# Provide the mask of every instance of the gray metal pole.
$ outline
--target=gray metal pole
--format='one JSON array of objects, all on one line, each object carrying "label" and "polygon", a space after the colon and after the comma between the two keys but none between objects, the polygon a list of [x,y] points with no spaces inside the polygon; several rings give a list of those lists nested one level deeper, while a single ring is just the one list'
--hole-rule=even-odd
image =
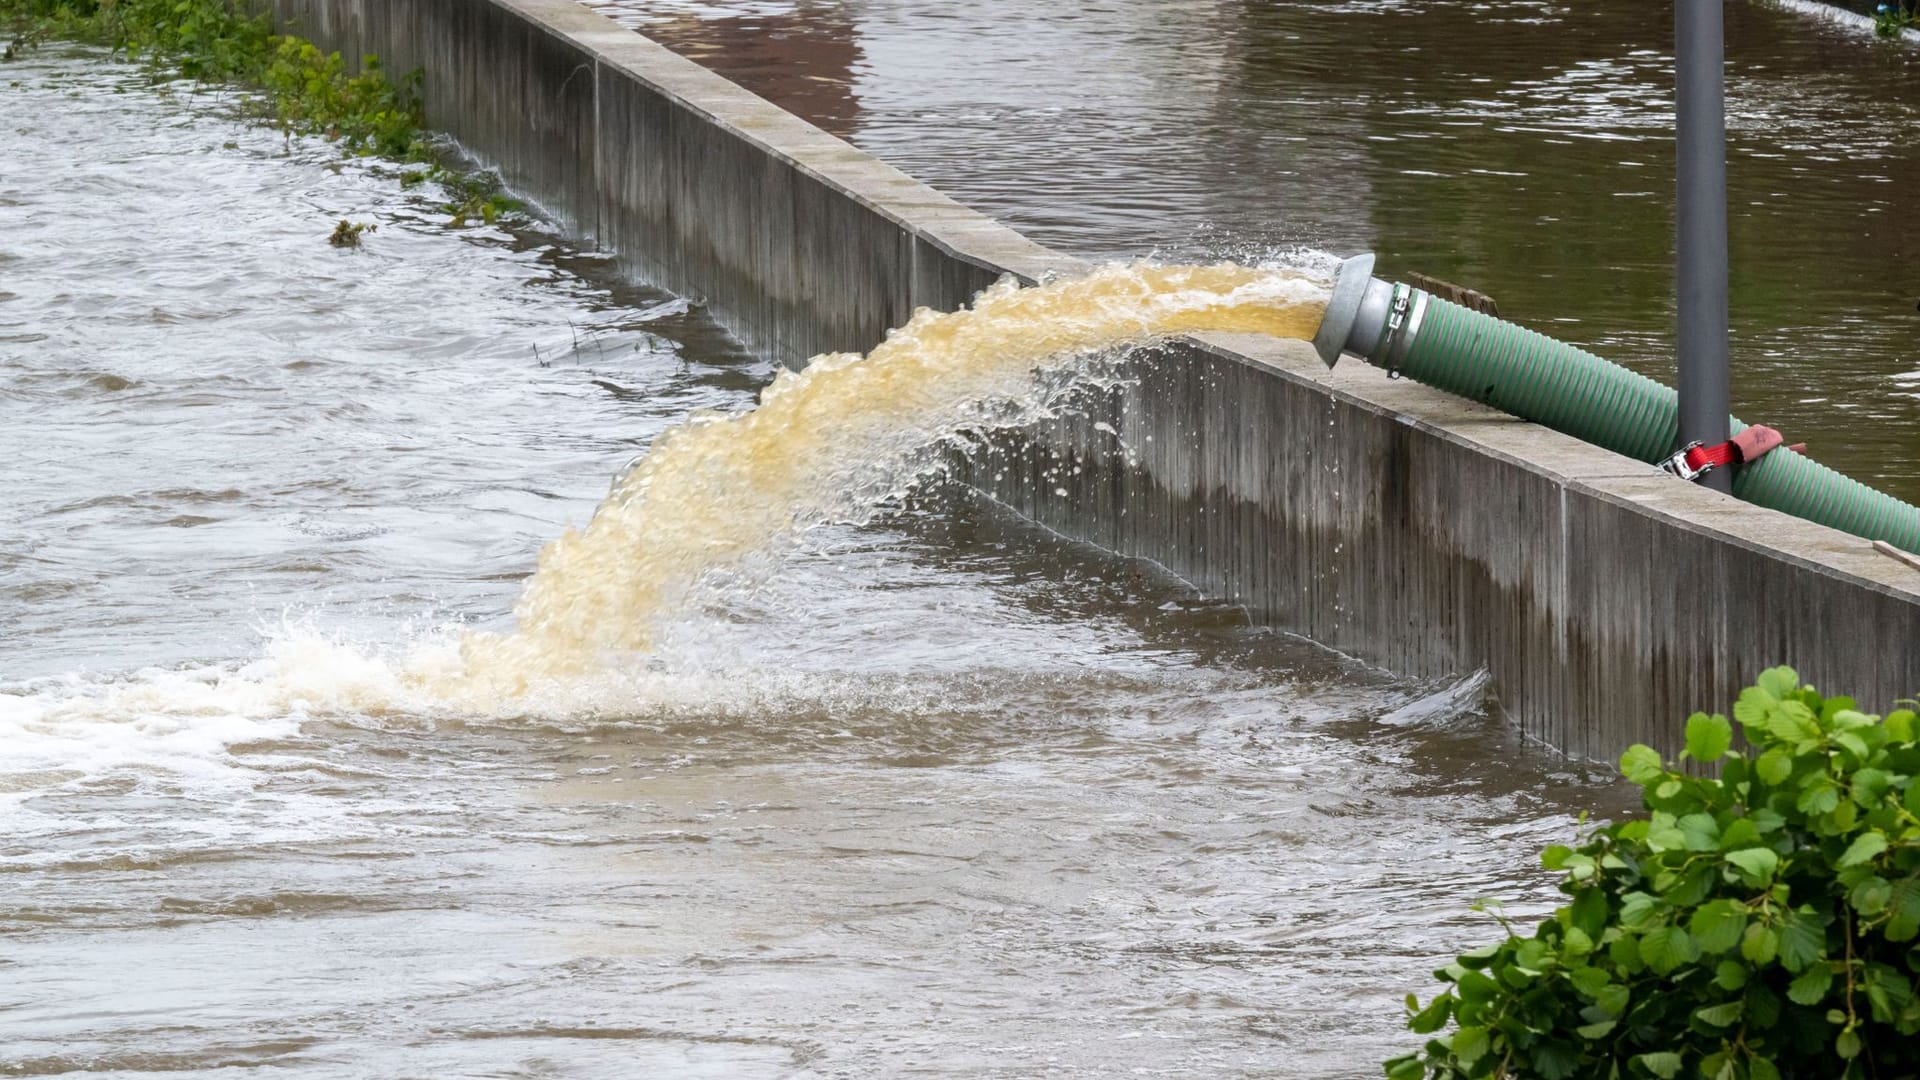
[{"label": "gray metal pole", "polygon": [[[1723,0],[1675,0],[1676,84],[1677,265],[1679,438],[1682,445],[1697,441],[1711,447],[1729,439],[1730,385],[1728,343],[1728,272],[1725,161]],[[1719,468],[1700,481],[1720,491],[1731,491],[1733,473]]]}]

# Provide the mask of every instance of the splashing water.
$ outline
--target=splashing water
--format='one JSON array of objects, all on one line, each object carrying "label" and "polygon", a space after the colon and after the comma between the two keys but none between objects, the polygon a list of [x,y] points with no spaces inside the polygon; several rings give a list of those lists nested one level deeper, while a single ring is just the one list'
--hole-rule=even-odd
[{"label": "splashing water", "polygon": [[972,308],[945,314],[923,309],[864,357],[848,353],[817,356],[804,370],[784,372],[764,391],[757,409],[735,414],[700,414],[660,436],[646,455],[622,475],[585,530],[571,531],[548,546],[516,607],[518,630],[510,636],[472,634],[462,645],[462,672],[438,686],[444,696],[491,701],[520,695],[536,679],[562,680],[600,668],[610,655],[648,651],[658,620],[670,615],[708,573],[732,567],[798,529],[829,520],[863,520],[929,466],[928,448],[963,431],[1017,425],[1042,415],[1053,400],[1035,370],[1185,330],[1243,331],[1306,339],[1316,330],[1326,303],[1325,286],[1294,272],[1237,266],[1160,266],[1138,263],[1104,267],[1080,278],[1024,289],[1007,279],[979,294]]},{"label": "splashing water", "polygon": [[[1085,373],[1087,358],[1182,331],[1242,331],[1305,339],[1316,329],[1327,300],[1326,284],[1292,269],[1137,264],[1104,266],[1083,277],[1023,289],[1008,279],[980,293],[971,309],[942,314],[923,309],[866,356],[830,353],[776,377],[750,411],[698,413],[663,434],[616,482],[588,525],[548,544],[517,605],[514,633],[436,634],[385,655],[328,640],[310,629],[291,629],[272,642],[265,656],[236,670],[148,671],[112,685],[39,686],[23,696],[0,695],[0,722],[17,732],[53,734],[70,722],[110,723],[131,717],[171,734],[170,716],[239,716],[282,726],[287,715],[372,716],[567,717],[644,710],[653,699],[728,696],[696,673],[651,670],[635,656],[652,651],[658,631],[713,573],[738,567],[808,526],[830,521],[863,521],[940,460],[934,448],[960,434],[1018,426],[1056,409],[1073,380],[1041,378],[1047,372]],[[55,752],[42,765],[58,770]]]}]

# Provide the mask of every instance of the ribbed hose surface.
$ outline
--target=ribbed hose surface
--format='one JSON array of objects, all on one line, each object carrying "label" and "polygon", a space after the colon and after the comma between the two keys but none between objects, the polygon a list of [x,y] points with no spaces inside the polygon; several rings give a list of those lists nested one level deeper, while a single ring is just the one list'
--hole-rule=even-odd
[{"label": "ribbed hose surface", "polygon": [[[1674,451],[1677,435],[1677,396],[1674,390],[1595,355],[1499,319],[1430,296],[1419,330],[1399,368],[1406,377],[1483,403],[1647,463],[1659,463]],[[1886,495],[1799,454],[1780,449],[1737,471],[1733,492],[1742,499],[1870,539],[1884,540],[1907,551],[1920,553],[1920,508]],[[1733,432],[1747,426],[1734,419]]]}]

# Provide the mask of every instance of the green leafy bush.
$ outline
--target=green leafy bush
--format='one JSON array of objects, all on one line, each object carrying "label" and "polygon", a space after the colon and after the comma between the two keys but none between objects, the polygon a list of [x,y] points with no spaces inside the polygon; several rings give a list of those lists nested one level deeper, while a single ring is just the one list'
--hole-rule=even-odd
[{"label": "green leafy bush", "polygon": [[51,36],[107,45],[148,61],[162,72],[196,80],[241,82],[266,90],[265,104],[273,119],[289,131],[327,137],[354,153],[419,158],[424,152],[424,118],[420,95],[421,72],[390,80],[375,56],[365,57],[358,73],[350,73],[340,53],[325,53],[306,39],[274,34],[266,15],[237,0],[0,0],[0,14],[19,41],[34,41]]},{"label": "green leafy bush", "polygon": [[1579,847],[1550,846],[1541,857],[1571,901],[1532,932],[1461,956],[1435,975],[1449,986],[1423,1007],[1409,996],[1410,1028],[1433,1037],[1420,1052],[1386,1063],[1389,1078],[1706,1078],[1710,1080],[1920,1076],[1920,947],[1920,756],[1914,711],[1865,716],[1848,697],[1824,698],[1788,668],[1775,668],[1743,693],[1734,709],[1750,749],[1732,751],[1733,727],[1725,716],[1696,714],[1687,721],[1684,760],[1720,765],[1718,779],[1675,772],[1650,747],[1634,746],[1621,757],[1622,774],[1643,789],[1648,816],[1599,828]]},{"label": "green leafy bush", "polygon": [[364,56],[359,74],[348,74],[340,52],[322,53],[314,44],[301,38],[279,37],[258,80],[274,97],[278,119],[291,127],[337,139],[354,150],[396,158],[414,157],[424,124],[420,100],[421,72],[415,71],[395,82],[387,79],[377,56]]},{"label": "green leafy bush", "polygon": [[364,56],[357,72],[352,72],[339,52],[325,52],[301,37],[274,34],[266,16],[251,0],[0,0],[0,37],[11,37],[4,58],[52,37],[106,45],[145,60],[162,75],[247,84],[264,92],[256,100],[262,113],[289,132],[326,137],[350,153],[379,155],[425,166],[401,173],[402,186],[437,181],[450,201],[444,206],[456,228],[476,219],[491,225],[504,216],[525,214],[526,204],[508,195],[496,174],[439,163],[425,131],[421,70],[391,78],[376,55]]}]

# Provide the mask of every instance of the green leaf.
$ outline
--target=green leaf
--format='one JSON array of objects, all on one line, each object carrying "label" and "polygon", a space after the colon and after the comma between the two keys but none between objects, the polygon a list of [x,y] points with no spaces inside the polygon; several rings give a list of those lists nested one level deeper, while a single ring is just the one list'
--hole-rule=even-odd
[{"label": "green leaf", "polygon": [[1664,1051],[1640,1054],[1631,1060],[1644,1068],[1653,1076],[1663,1080],[1671,1080],[1678,1075],[1682,1066],[1681,1054]]},{"label": "green leaf", "polygon": [[1689,923],[1689,930],[1700,950],[1705,953],[1723,953],[1738,945],[1747,924],[1747,912],[1744,905],[1729,899],[1718,899],[1707,903],[1696,910]]},{"label": "green leaf", "polygon": [[1537,1041],[1531,1048],[1532,1065],[1544,1080],[1569,1080],[1574,1077],[1584,1059],[1582,1049],[1573,1043],[1549,1038]]},{"label": "green leaf", "polygon": [[1779,865],[1779,855],[1769,848],[1750,848],[1739,851],[1727,853],[1724,859],[1738,870],[1742,879],[1749,885],[1763,886],[1771,880]]},{"label": "green leaf", "polygon": [[1419,1055],[1415,1054],[1392,1059],[1385,1063],[1386,1080],[1422,1080],[1426,1075],[1426,1067]]},{"label": "green leaf", "polygon": [[1597,967],[1583,965],[1572,969],[1568,973],[1568,980],[1581,995],[1589,999],[1596,999],[1610,983],[1608,972]]},{"label": "green leaf", "polygon": [[1877,830],[1871,830],[1860,835],[1851,843],[1838,862],[1839,867],[1858,866],[1869,862],[1887,850],[1888,844],[1887,835]]},{"label": "green leaf", "polygon": [[1861,713],[1854,699],[1844,696],[1827,697],[1818,711],[1823,723],[1828,723],[1842,730],[1857,730],[1872,726],[1877,722],[1877,718]]},{"label": "green leaf", "polygon": [[1638,950],[1640,958],[1650,970],[1659,975],[1666,975],[1682,965],[1697,959],[1698,953],[1697,947],[1685,930],[1675,926],[1662,926],[1648,931],[1641,937]]},{"label": "green leaf", "polygon": [[1643,970],[1645,966],[1639,955],[1637,939],[1627,933],[1616,937],[1607,947],[1607,956],[1621,973],[1629,975],[1636,974]]},{"label": "green leaf", "polygon": [[1765,966],[1772,963],[1777,955],[1779,940],[1778,934],[1773,928],[1757,922],[1749,925],[1743,936],[1741,947],[1742,956],[1750,962],[1758,966]]},{"label": "green leaf", "polygon": [[1596,875],[1596,865],[1594,860],[1590,855],[1575,853],[1566,860],[1565,869],[1571,880],[1578,882],[1592,880]]},{"label": "green leaf", "polygon": [[1920,731],[1920,724],[1916,724],[1917,716],[1912,710],[1899,709],[1891,712],[1886,716],[1884,721],[1890,740],[1903,743],[1914,742]]},{"label": "green leaf", "polygon": [[1623,776],[1632,782],[1644,787],[1653,783],[1665,775],[1664,765],[1658,752],[1643,744],[1635,744],[1626,750],[1620,758],[1619,767]]},{"label": "green leaf", "polygon": [[1732,735],[1731,725],[1724,715],[1709,715],[1697,712],[1687,720],[1685,732],[1687,753],[1695,760],[1704,763],[1715,762],[1724,756],[1731,747]]},{"label": "green leaf", "polygon": [[1886,936],[1890,941],[1901,942],[1911,940],[1920,934],[1920,877],[1910,876],[1894,884],[1887,906],[1893,912],[1885,929]]},{"label": "green leaf", "polygon": [[1840,1032],[1835,1041],[1835,1050],[1838,1056],[1844,1059],[1852,1059],[1860,1053],[1861,1048],[1861,1041],[1857,1030],[1849,1028]]},{"label": "green leaf", "polygon": [[1508,970],[1517,970],[1526,975],[1531,976],[1537,975],[1550,964],[1552,955],[1548,943],[1537,937],[1522,940],[1515,952],[1513,960]]},{"label": "green leaf", "polygon": [[1635,891],[1623,896],[1619,919],[1621,925],[1632,930],[1642,929],[1651,924],[1654,919],[1659,916],[1662,909],[1659,900],[1648,893]]},{"label": "green leaf", "polygon": [[1853,830],[1857,820],[1859,806],[1850,799],[1841,798],[1834,810],[1824,816],[1819,823],[1820,829],[1828,835],[1843,835]]},{"label": "green leaf", "polygon": [[1888,772],[1875,768],[1863,768],[1855,773],[1850,783],[1850,793],[1853,800],[1869,811],[1878,808],[1891,788],[1893,779]]},{"label": "green leaf", "polygon": [[1477,1006],[1486,1004],[1502,993],[1500,984],[1490,977],[1479,971],[1465,970],[1455,979],[1459,999],[1465,1003]]},{"label": "green leaf", "polygon": [[1574,901],[1569,907],[1570,925],[1585,932],[1591,940],[1598,941],[1605,931],[1608,908],[1606,893],[1599,887],[1583,889],[1575,895]]},{"label": "green leaf", "polygon": [[1802,790],[1796,801],[1797,808],[1808,815],[1815,816],[1831,812],[1839,805],[1840,797],[1839,787],[1829,775],[1821,774],[1814,777]]},{"label": "green leaf", "polygon": [[1699,904],[1712,892],[1719,875],[1716,866],[1701,859],[1672,885],[1662,891],[1662,898],[1675,907],[1690,908]]},{"label": "green leaf", "polygon": [[1712,815],[1704,813],[1694,813],[1680,817],[1676,823],[1684,838],[1684,845],[1687,850],[1697,852],[1709,852],[1717,850],[1719,846],[1719,825]]},{"label": "green leaf", "polygon": [[1487,1028],[1476,1026],[1463,1026],[1452,1035],[1451,1048],[1453,1055],[1462,1066],[1470,1067],[1488,1052],[1490,1045],[1490,1037]]},{"label": "green leaf", "polygon": [[[1848,751],[1856,761],[1865,761],[1870,755],[1870,751],[1864,739],[1852,731],[1842,731],[1833,736],[1833,741]],[[1841,713],[1842,717],[1860,715],[1851,713]]]},{"label": "green leaf", "polygon": [[1726,991],[1737,991],[1745,987],[1749,977],[1747,967],[1739,962],[1731,959],[1722,961],[1715,969],[1714,983]]},{"label": "green leaf", "polygon": [[1457,959],[1463,968],[1469,968],[1475,970],[1485,970],[1502,951],[1503,946],[1498,944],[1489,944],[1458,955]]},{"label": "green leaf", "polygon": [[1744,1002],[1736,1000],[1695,1010],[1694,1017],[1703,1023],[1713,1027],[1726,1027],[1738,1020],[1744,1010]]},{"label": "green leaf", "polygon": [[1756,1055],[1749,1058],[1748,1065],[1748,1075],[1751,1080],[1782,1080],[1781,1074],[1771,1060]]},{"label": "green leaf", "polygon": [[1764,671],[1755,682],[1758,687],[1777,699],[1784,699],[1800,688],[1800,680],[1796,672],[1791,667],[1781,666]]},{"label": "green leaf", "polygon": [[1914,988],[1908,980],[1906,973],[1884,964],[1868,963],[1865,979],[1875,1021],[1889,1023],[1915,1000]]},{"label": "green leaf", "polygon": [[1856,884],[1849,892],[1849,902],[1858,913],[1864,916],[1875,916],[1886,910],[1892,897],[1893,888],[1890,882],[1880,876],[1872,876]]},{"label": "green leaf", "polygon": [[1824,922],[1817,916],[1804,911],[1797,911],[1789,914],[1780,931],[1779,955],[1783,966],[1790,972],[1798,972],[1824,955],[1825,947]]},{"label": "green leaf", "polygon": [[1771,786],[1779,786],[1785,783],[1792,775],[1794,764],[1791,753],[1781,747],[1775,747],[1763,752],[1755,762],[1755,771],[1762,781]]},{"label": "green leaf", "polygon": [[1752,819],[1743,817],[1735,819],[1725,827],[1720,836],[1720,845],[1723,850],[1729,851],[1760,844],[1761,833]]},{"label": "green leaf", "polygon": [[1686,836],[1678,826],[1673,815],[1664,811],[1657,811],[1652,814],[1647,828],[1646,839],[1647,846],[1656,852],[1664,852],[1684,850],[1688,847]]},{"label": "green leaf", "polygon": [[1588,1040],[1597,1040],[1610,1033],[1617,1026],[1618,1020],[1606,1020],[1599,1022],[1580,1026],[1575,1029],[1575,1033]]},{"label": "green leaf", "polygon": [[1565,865],[1567,860],[1573,853],[1572,849],[1564,845],[1550,845],[1541,852],[1541,861],[1544,868],[1550,871],[1560,871]]},{"label": "green leaf", "polygon": [[1815,1006],[1825,998],[1833,982],[1834,974],[1829,964],[1813,964],[1792,980],[1788,990],[1789,999],[1800,1005]]},{"label": "green leaf", "polygon": [[[1413,1012],[1408,1021],[1408,1028],[1417,1034],[1430,1034],[1439,1030],[1445,1025],[1450,1016],[1454,1000],[1450,993],[1444,992],[1435,997],[1426,1007]],[[1413,1002],[1410,994],[1409,1005]]]},{"label": "green leaf", "polygon": [[1822,735],[1818,722],[1810,710],[1800,703],[1788,701],[1783,703],[1771,711],[1767,723],[1767,731],[1777,739],[1788,743],[1799,744],[1819,741]]}]

